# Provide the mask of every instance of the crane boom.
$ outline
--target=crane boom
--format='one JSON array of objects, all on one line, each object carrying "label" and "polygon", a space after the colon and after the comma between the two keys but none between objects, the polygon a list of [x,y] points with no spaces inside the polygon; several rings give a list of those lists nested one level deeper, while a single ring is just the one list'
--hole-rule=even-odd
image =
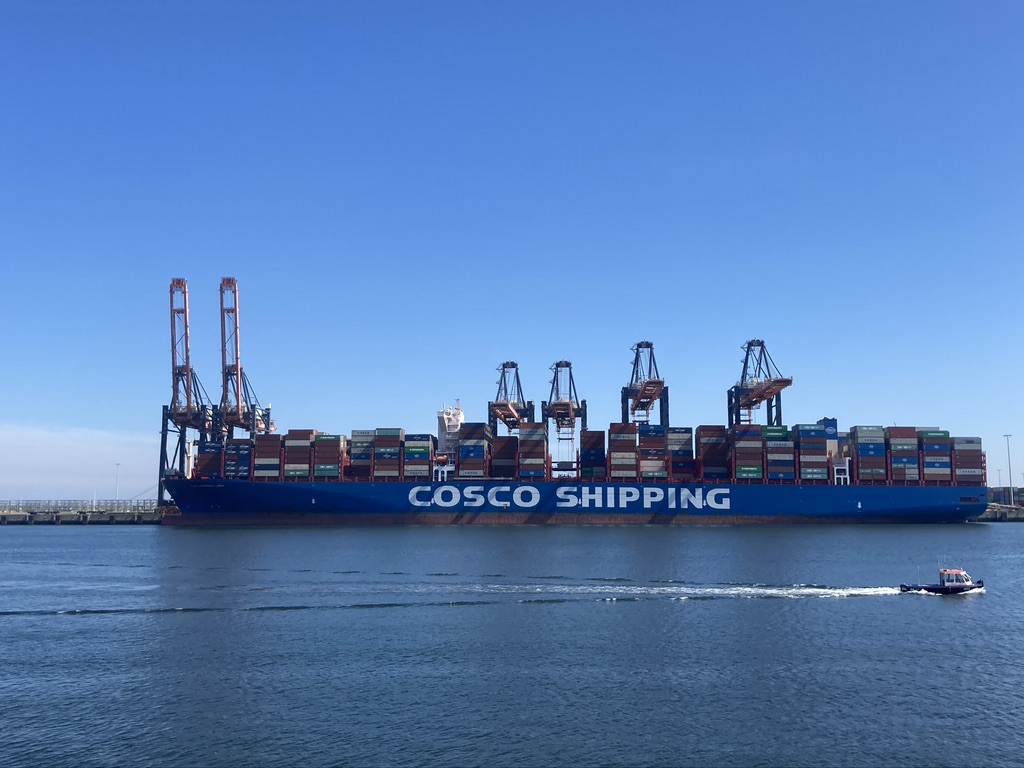
[{"label": "crane boom", "polygon": [[577,396],[571,362],[563,360],[553,364],[551,368],[553,375],[549,400],[542,404],[542,418],[554,420],[559,439],[572,439],[575,429],[575,420],[582,418],[582,428],[586,430],[586,420],[585,401],[581,402]]},{"label": "crane boom", "polygon": [[637,422],[649,422],[651,412],[656,404],[660,404],[660,418],[663,426],[668,426],[668,388],[659,373],[654,355],[653,343],[649,341],[639,341],[631,349],[634,353],[633,369],[630,383],[622,389],[622,423]]},{"label": "crane boom", "polygon": [[521,422],[534,422],[534,403],[523,396],[518,364],[514,361],[505,361],[498,368],[499,376],[497,393],[494,401],[488,404],[488,419],[493,434],[497,433],[497,424],[499,420],[511,431],[519,429]]},{"label": "crane boom", "polygon": [[728,391],[729,426],[739,423],[752,423],[753,417],[752,411],[760,407],[763,402],[767,404],[768,424],[778,426],[782,425],[781,392],[793,384],[793,378],[782,375],[769,354],[763,340],[759,339],[750,339],[744,345],[744,357],[742,373],[739,382]]},{"label": "crane boom", "polygon": [[172,394],[170,406],[170,416],[180,426],[207,432],[212,428],[212,405],[192,366],[190,348],[190,328],[188,286],[186,279],[173,279],[170,288],[172,379]]},{"label": "crane boom", "polygon": [[229,438],[235,428],[243,429],[253,434],[273,432],[269,409],[262,408],[252,390],[241,363],[240,352],[240,328],[238,306],[238,284],[234,277],[224,277],[221,282],[220,291],[221,303],[222,391],[220,407],[221,428]]},{"label": "crane boom", "polygon": [[170,404],[164,406],[161,433],[161,450],[158,486],[158,502],[162,505],[167,503],[164,478],[172,474],[188,476],[189,429],[197,431],[200,446],[213,439],[215,428],[215,410],[192,366],[190,346],[190,325],[188,288],[186,280],[177,277],[170,283],[170,309],[172,390]]}]

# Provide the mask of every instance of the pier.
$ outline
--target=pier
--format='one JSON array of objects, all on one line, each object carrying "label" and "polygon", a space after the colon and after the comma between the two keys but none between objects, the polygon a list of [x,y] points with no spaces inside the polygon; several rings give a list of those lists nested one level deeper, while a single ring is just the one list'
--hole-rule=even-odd
[{"label": "pier", "polygon": [[67,525],[100,524],[158,524],[162,518],[162,512],[155,499],[145,500],[39,500],[0,501],[0,525],[62,524]]},{"label": "pier", "polygon": [[980,522],[1024,522],[1024,507],[1007,505],[994,503],[990,503],[984,514],[979,519]]}]

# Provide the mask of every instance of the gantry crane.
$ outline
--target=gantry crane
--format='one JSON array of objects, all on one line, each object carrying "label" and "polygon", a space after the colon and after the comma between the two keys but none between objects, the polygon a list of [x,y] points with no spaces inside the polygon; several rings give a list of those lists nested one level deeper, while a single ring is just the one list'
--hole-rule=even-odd
[{"label": "gantry crane", "polygon": [[244,429],[251,434],[274,432],[274,426],[270,417],[270,407],[263,408],[253,393],[246,375],[241,364],[237,280],[231,277],[224,277],[220,286],[221,308],[222,374],[222,394],[219,408],[217,412],[218,419],[217,429],[226,438],[232,437],[234,428]]},{"label": "gantry crane", "polygon": [[575,433],[575,423],[578,418],[581,422],[581,429],[587,429],[587,415],[586,400],[579,401],[572,373],[572,362],[562,360],[553,364],[551,368],[553,375],[549,400],[542,402],[541,415],[543,420],[552,419],[555,423],[557,437],[561,440],[573,440]]},{"label": "gantry crane", "polygon": [[580,420],[580,429],[587,430],[587,400],[579,400],[573,378],[571,362],[563,360],[553,364],[551,368],[553,375],[549,400],[541,403],[541,417],[543,421],[552,420],[555,426],[555,436],[558,443],[555,469],[561,471],[577,471],[578,461],[575,445],[576,420]]},{"label": "gantry crane", "polygon": [[[161,462],[158,489],[158,502],[165,503],[164,477],[174,471],[182,475],[186,474],[186,467],[189,430],[197,431],[200,445],[214,438],[215,410],[192,366],[190,348],[190,331],[188,286],[184,279],[173,279],[170,286],[172,377],[172,394],[170,404],[163,407],[163,422],[161,432]],[[176,439],[172,454],[168,454],[169,440],[172,434]]]},{"label": "gantry crane", "polygon": [[518,362],[505,361],[497,369],[499,373],[498,390],[494,401],[488,403],[488,421],[493,435],[497,435],[497,426],[499,419],[511,432],[519,429],[521,422],[533,422],[535,418],[535,409],[534,402],[525,400],[520,382]]},{"label": "gantry crane", "polygon": [[667,427],[669,423],[669,390],[659,373],[654,354],[653,343],[649,341],[639,341],[631,349],[634,353],[633,369],[630,384],[621,390],[622,415],[622,424],[633,422],[649,423],[651,412],[655,404],[659,404],[660,425]]},{"label": "gantry crane", "polygon": [[766,402],[767,420],[768,425],[782,426],[781,391],[793,384],[792,378],[783,376],[768,353],[763,340],[753,339],[746,342],[743,347],[745,354],[740,381],[728,390],[728,417],[729,426],[742,423],[753,423],[753,410]]}]

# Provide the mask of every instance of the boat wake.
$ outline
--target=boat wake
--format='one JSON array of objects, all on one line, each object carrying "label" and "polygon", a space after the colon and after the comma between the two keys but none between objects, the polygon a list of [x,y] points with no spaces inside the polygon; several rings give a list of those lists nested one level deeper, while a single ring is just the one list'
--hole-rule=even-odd
[{"label": "boat wake", "polygon": [[558,595],[564,598],[586,599],[590,598],[608,601],[658,599],[685,600],[747,599],[785,599],[871,597],[899,595],[900,589],[892,587],[841,587],[807,584],[779,585],[755,584],[708,584],[686,583],[662,584],[654,586],[626,585],[617,583],[601,585],[526,585],[482,585],[478,590],[493,593],[506,593]]}]

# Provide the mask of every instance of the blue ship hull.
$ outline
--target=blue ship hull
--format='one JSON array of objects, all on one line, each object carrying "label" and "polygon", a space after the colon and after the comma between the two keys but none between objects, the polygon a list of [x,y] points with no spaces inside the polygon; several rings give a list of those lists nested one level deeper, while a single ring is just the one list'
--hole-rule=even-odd
[{"label": "blue ship hull", "polygon": [[482,524],[505,525],[540,524],[612,525],[678,524],[698,525],[838,523],[961,523],[977,519],[987,509],[986,487],[929,486],[862,486],[737,484],[705,485],[597,483],[559,481],[527,482],[494,480],[433,482],[396,481],[392,482],[256,482],[245,480],[189,480],[170,478],[165,483],[180,514],[165,514],[164,524],[194,526],[287,525],[419,525]]}]

